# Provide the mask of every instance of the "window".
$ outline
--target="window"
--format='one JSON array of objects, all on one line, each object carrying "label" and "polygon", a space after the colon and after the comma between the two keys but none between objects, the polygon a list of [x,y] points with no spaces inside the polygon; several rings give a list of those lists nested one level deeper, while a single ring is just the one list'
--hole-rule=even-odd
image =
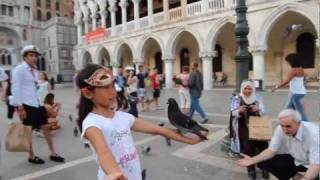
[{"label": "window", "polygon": [[12,61],[11,59],[11,55],[9,51],[5,49],[0,49],[0,65],[11,65]]},{"label": "window", "polygon": [[55,4],[56,11],[60,11],[60,4],[58,0]]},{"label": "window", "polygon": [[1,15],[6,15],[7,13],[7,6],[5,5],[1,5]]},{"label": "window", "polygon": [[46,16],[47,20],[51,19],[51,13],[49,12],[47,12]]},{"label": "window", "polygon": [[37,20],[40,21],[42,20],[41,10],[37,10]]},{"label": "window", "polygon": [[39,7],[41,7],[41,0],[37,0],[36,2],[36,6]]},{"label": "window", "polygon": [[13,15],[13,6],[8,6],[8,15],[12,17],[13,17],[14,13]]},{"label": "window", "polygon": [[46,8],[49,9],[51,8],[51,0],[46,0]]}]

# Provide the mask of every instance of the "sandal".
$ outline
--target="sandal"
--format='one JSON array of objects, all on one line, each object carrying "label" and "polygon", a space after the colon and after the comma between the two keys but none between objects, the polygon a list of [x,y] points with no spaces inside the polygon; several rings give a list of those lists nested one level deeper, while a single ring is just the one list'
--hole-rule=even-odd
[{"label": "sandal", "polygon": [[28,160],[28,162],[34,164],[44,164],[45,162],[45,161],[36,156],[35,157],[31,159],[30,157]]},{"label": "sandal", "polygon": [[64,162],[64,158],[58,155],[58,154],[54,154],[56,155],[50,156],[50,160],[57,162]]}]

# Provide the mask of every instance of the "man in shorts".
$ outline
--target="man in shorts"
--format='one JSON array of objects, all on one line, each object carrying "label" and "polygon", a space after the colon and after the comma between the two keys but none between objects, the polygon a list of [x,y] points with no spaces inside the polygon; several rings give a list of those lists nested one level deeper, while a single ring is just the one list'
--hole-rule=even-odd
[{"label": "man in shorts", "polygon": [[[40,106],[40,101],[38,93],[39,86],[38,83],[39,73],[36,68],[36,64],[39,56],[39,51],[37,47],[33,45],[27,45],[22,49],[21,53],[24,61],[21,64],[14,68],[12,75],[12,104],[16,109],[20,118],[25,126],[32,126],[33,129],[41,129],[43,132],[46,141],[49,147],[50,153],[49,159],[56,162],[64,162],[64,158],[58,155],[55,150],[50,132],[50,126],[48,123],[48,119],[45,108],[42,106]],[[38,164],[43,164],[45,161],[36,156],[35,155],[32,146],[31,147],[28,158],[29,163]]]}]

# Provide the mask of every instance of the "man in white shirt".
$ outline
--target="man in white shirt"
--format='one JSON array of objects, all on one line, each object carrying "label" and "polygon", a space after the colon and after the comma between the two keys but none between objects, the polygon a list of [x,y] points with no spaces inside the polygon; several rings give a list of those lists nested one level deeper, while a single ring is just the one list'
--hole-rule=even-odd
[{"label": "man in white shirt", "polygon": [[[306,180],[312,180],[317,179],[320,169],[320,127],[310,122],[301,121],[301,116],[297,111],[290,109],[286,109],[281,111],[278,117],[280,124],[276,129],[274,133],[268,149],[265,150],[258,155],[251,157],[243,154],[244,158],[237,161],[238,165],[243,166],[249,166],[254,164],[258,164],[258,167],[266,169],[280,180],[287,180],[293,177],[293,179]],[[305,172],[303,176],[298,172]]]},{"label": "man in white shirt", "polygon": [[[50,126],[48,123],[48,119],[46,111],[44,107],[40,105],[40,100],[38,94],[38,81],[39,73],[36,69],[36,65],[39,53],[39,51],[37,47],[33,45],[27,45],[22,49],[21,53],[23,57],[24,62],[19,65],[13,70],[12,77],[12,105],[16,107],[18,114],[24,125],[28,126],[32,126],[33,129],[37,129],[41,128],[45,137],[45,139],[49,147],[50,153],[50,160],[57,162],[64,162],[64,158],[58,155],[55,151],[52,140],[52,137],[50,133]],[[32,148],[30,149],[28,162],[35,164],[43,164],[44,160],[41,159],[35,155]]]}]

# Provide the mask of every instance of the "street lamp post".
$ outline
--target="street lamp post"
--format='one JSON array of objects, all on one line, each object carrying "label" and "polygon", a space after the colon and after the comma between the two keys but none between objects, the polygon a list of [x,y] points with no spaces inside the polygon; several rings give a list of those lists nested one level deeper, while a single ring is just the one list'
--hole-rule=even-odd
[{"label": "street lamp post", "polygon": [[247,36],[249,32],[249,28],[246,17],[247,8],[246,5],[245,0],[237,0],[236,10],[237,20],[235,27],[235,35],[237,38],[237,42],[239,46],[235,57],[236,65],[236,91],[240,93],[240,88],[241,84],[244,79],[248,79],[249,67],[249,61],[251,57],[248,51],[248,41]]}]

